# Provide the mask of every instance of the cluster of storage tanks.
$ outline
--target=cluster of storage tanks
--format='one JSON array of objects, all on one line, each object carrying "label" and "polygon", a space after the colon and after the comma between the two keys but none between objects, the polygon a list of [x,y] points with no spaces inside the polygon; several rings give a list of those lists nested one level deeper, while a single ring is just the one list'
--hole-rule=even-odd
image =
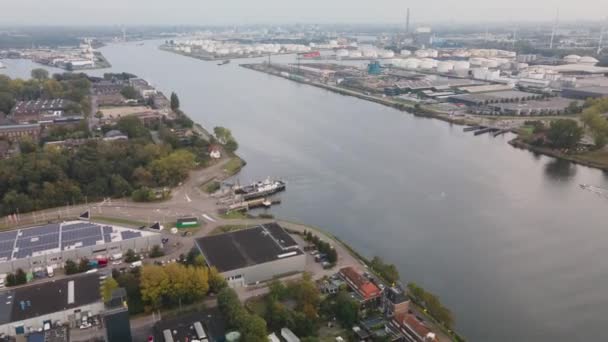
[{"label": "cluster of storage tanks", "polygon": [[383,59],[396,57],[393,51],[383,49],[379,49],[371,47],[364,47],[354,50],[340,49],[336,51],[336,56],[342,58],[368,58],[370,59],[383,58]]},{"label": "cluster of storage tanks", "polygon": [[301,53],[310,52],[311,48],[309,46],[298,44],[243,44],[210,40],[189,40],[187,41],[179,42],[175,48],[176,50],[191,53],[193,49],[201,50],[209,54],[222,55],[244,55],[257,54],[280,53]]},{"label": "cluster of storage tanks", "polygon": [[577,55],[568,55],[563,58],[563,61],[569,64],[577,64],[594,65],[598,63],[599,61],[595,58],[590,56],[586,56],[582,57]]}]

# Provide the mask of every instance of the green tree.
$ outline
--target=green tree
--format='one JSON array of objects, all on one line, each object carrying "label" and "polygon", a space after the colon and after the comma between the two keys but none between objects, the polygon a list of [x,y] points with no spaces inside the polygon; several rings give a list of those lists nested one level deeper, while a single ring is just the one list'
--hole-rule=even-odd
[{"label": "green tree", "polygon": [[65,274],[69,275],[79,273],[78,266],[73,260],[67,260],[65,263],[64,268]]},{"label": "green tree", "polygon": [[140,260],[139,256],[135,254],[134,250],[132,249],[128,249],[124,256],[125,262],[130,262],[128,263],[134,262]]},{"label": "green tree", "polygon": [[238,144],[235,139],[231,137],[225,144],[225,148],[230,152],[235,152],[238,148],[239,147]]},{"label": "green tree", "polygon": [[134,87],[130,86],[126,86],[120,91],[121,95],[125,97],[127,99],[136,99],[140,96],[139,95],[137,91]]},{"label": "green tree", "polygon": [[78,268],[79,272],[85,272],[92,268],[90,267],[89,262],[86,258],[81,258],[79,262]]},{"label": "green tree", "polygon": [[140,283],[142,299],[147,304],[156,309],[161,307],[163,297],[168,291],[170,287],[172,279],[169,278],[163,267],[155,265],[146,265],[141,269]]},{"label": "green tree", "polygon": [[108,302],[112,297],[112,295],[113,291],[119,287],[119,285],[117,281],[112,277],[107,277],[103,282],[101,286],[101,292],[104,302]]},{"label": "green tree", "polygon": [[128,196],[132,191],[131,185],[121,176],[117,174],[115,174],[110,177],[110,186],[112,193],[113,197],[121,197]]},{"label": "green tree", "polygon": [[15,284],[17,285],[21,285],[26,283],[27,281],[27,277],[25,272],[20,268],[18,268],[15,273]]},{"label": "green tree", "polygon": [[7,92],[0,92],[0,113],[9,114],[11,110],[16,103],[15,99],[12,94],[11,94]]},{"label": "green tree", "polygon": [[172,92],[170,98],[170,106],[173,111],[177,111],[178,110],[180,106],[180,102],[178,97],[176,93],[174,92]]},{"label": "green tree", "polygon": [[19,148],[20,152],[26,154],[35,152],[37,148],[37,144],[35,143],[31,137],[23,137],[19,142]]},{"label": "green tree", "polygon": [[582,137],[583,133],[583,130],[578,124],[575,120],[569,119],[559,119],[552,122],[549,129],[547,134],[547,138],[551,141],[552,146],[558,148],[571,148],[576,146]]},{"label": "green tree", "polygon": [[149,257],[152,258],[156,258],[161,257],[165,255],[164,252],[159,245],[154,245],[151,250],[149,254]]},{"label": "green tree", "polygon": [[350,328],[358,321],[359,308],[358,303],[354,301],[346,291],[340,291],[336,297],[336,300],[333,309],[336,318],[342,326]]},{"label": "green tree", "polygon": [[49,78],[49,73],[47,70],[40,68],[36,68],[31,71],[31,77],[39,81],[45,80]]},{"label": "green tree", "polygon": [[226,287],[227,287],[227,283],[225,278],[224,277],[215,267],[211,267],[210,269],[209,267],[209,290],[214,293],[218,293]]}]

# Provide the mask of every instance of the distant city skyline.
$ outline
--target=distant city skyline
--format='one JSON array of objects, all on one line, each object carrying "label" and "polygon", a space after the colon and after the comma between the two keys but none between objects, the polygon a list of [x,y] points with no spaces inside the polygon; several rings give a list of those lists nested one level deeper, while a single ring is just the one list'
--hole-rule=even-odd
[{"label": "distant city skyline", "polygon": [[74,0],[41,1],[37,0],[6,0],[1,4],[0,23],[6,25],[174,25],[272,24],[305,23],[365,23],[376,24],[405,22],[406,7],[411,7],[412,24],[448,22],[460,23],[526,21],[545,21],[554,20],[556,11],[559,7],[560,20],[566,21],[583,20],[602,20],[608,17],[608,1],[592,0],[565,1],[543,0],[514,0],[508,1],[488,0],[483,2],[471,0],[438,0],[416,1],[386,0],[367,1],[331,0],[312,0],[295,2],[280,0],[229,0],[219,1],[191,0],[176,0],[172,2],[157,0],[112,0],[83,2]]}]

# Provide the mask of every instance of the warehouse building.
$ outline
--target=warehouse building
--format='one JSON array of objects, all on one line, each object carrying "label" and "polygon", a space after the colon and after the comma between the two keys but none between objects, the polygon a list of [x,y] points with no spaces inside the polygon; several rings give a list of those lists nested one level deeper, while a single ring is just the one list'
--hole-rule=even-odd
[{"label": "warehouse building", "polygon": [[244,286],[270,280],[276,277],[305,271],[306,257],[294,239],[277,223],[262,224],[255,227],[212,236],[203,237],[196,240],[196,244],[210,266],[216,267],[226,278],[231,287]]},{"label": "warehouse building", "polygon": [[0,232],[0,273],[6,273],[13,272],[19,268],[27,272],[45,268],[49,266],[56,268],[63,267],[64,261],[101,256],[106,257],[132,249],[137,252],[147,251],[155,245],[162,245],[160,234],[156,233],[84,221],[71,221],[67,222],[56,223],[4,232]]},{"label": "warehouse building", "polygon": [[67,324],[74,328],[82,322],[82,318],[96,316],[104,311],[104,306],[99,289],[100,283],[99,274],[86,274],[77,277],[67,278],[29,286],[22,287],[0,293],[0,335],[4,334],[9,336],[22,335],[42,329],[61,324]]},{"label": "warehouse building", "polygon": [[562,96],[567,98],[578,99],[584,100],[590,98],[603,98],[608,97],[608,87],[604,86],[590,86],[588,87],[570,88],[566,88],[562,90]]}]

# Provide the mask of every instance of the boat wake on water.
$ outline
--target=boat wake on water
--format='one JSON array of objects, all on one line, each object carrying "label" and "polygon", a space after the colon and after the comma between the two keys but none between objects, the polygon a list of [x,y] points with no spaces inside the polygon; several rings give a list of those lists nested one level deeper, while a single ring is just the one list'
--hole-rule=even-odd
[{"label": "boat wake on water", "polygon": [[589,191],[595,194],[600,197],[602,197],[608,199],[608,189],[603,188],[588,184],[578,184],[581,189]]}]

